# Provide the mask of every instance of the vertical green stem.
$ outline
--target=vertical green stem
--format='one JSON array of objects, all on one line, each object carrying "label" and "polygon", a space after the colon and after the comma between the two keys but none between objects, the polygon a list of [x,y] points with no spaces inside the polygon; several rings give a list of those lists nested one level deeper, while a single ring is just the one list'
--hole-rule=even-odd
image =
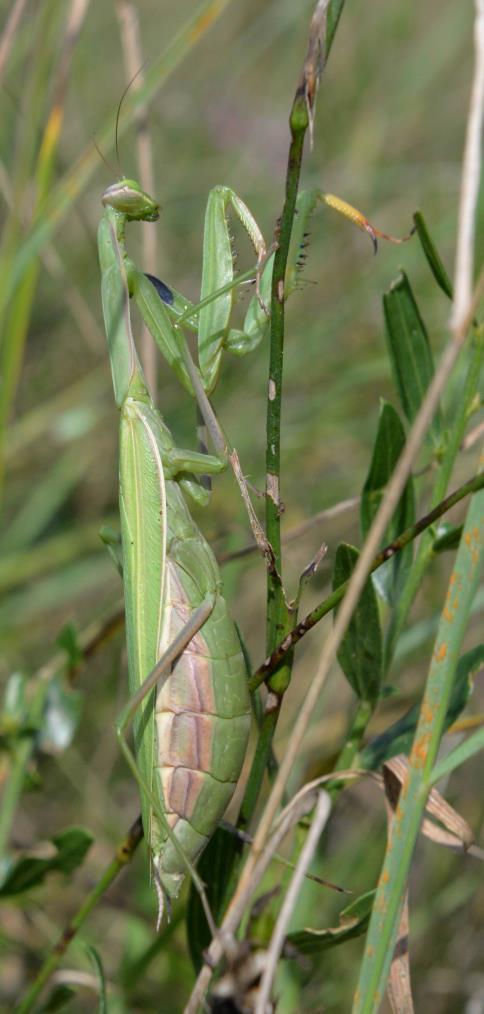
[{"label": "vertical green stem", "polygon": [[[307,55],[301,82],[296,92],[289,119],[291,138],[286,176],[285,199],[277,236],[277,244],[272,277],[270,351],[266,433],[267,437],[266,460],[266,534],[274,553],[274,566],[269,570],[267,588],[267,649],[269,654],[292,625],[283,591],[280,516],[280,440],[284,339],[285,277],[300,177],[305,137],[313,113],[318,81],[327,60],[345,0],[320,0],[316,5],[310,29]],[[289,677],[287,673],[285,685],[273,688],[277,693],[285,690]]]},{"label": "vertical green stem", "polygon": [[[279,233],[272,280],[270,350],[267,410],[266,491],[266,534],[273,551],[273,564],[267,571],[267,631],[266,636],[267,652],[271,652],[292,627],[297,615],[290,610],[286,602],[282,580],[280,477],[280,439],[283,371],[285,300],[284,283],[300,175],[305,135],[309,122],[304,96],[296,95],[290,118],[291,139],[286,180],[286,192]],[[292,652],[269,682],[271,702],[265,713],[243,805],[243,818],[250,819],[260,791],[269,756],[283,696],[290,680],[293,657]]]},{"label": "vertical green stem", "polygon": [[[299,104],[302,108],[302,115],[299,121],[295,116],[294,106],[290,117],[291,139],[286,180],[286,193],[273,269],[271,303],[270,352],[266,433],[267,437],[266,464],[267,471],[266,492],[266,533],[273,549],[275,568],[280,571],[282,561],[281,552],[279,485],[280,477],[280,432],[281,420],[285,306],[284,282],[300,174],[305,133],[308,125],[308,118],[305,104],[299,98]],[[272,570],[268,576],[268,651],[273,647],[272,639],[275,631],[276,619],[282,591],[276,572]]]},{"label": "vertical green stem", "polygon": [[[297,615],[287,606],[282,579],[280,473],[281,419],[285,321],[285,278],[301,170],[305,138],[310,122],[310,110],[313,111],[318,79],[326,63],[345,0],[318,0],[310,29],[307,56],[301,83],[296,92],[289,119],[291,138],[286,176],[284,204],[279,226],[272,278],[270,346],[266,433],[266,535],[273,552],[273,565],[268,569],[267,586],[267,622],[266,635],[267,651],[269,655],[296,623]],[[242,808],[242,819],[246,824],[253,814],[269,759],[283,696],[289,684],[294,655],[290,651],[268,682],[269,696]]]}]

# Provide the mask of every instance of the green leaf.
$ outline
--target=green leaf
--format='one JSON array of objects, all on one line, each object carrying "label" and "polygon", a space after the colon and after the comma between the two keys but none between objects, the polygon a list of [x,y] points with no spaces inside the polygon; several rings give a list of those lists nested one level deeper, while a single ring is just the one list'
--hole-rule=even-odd
[{"label": "green leaf", "polygon": [[[360,514],[362,535],[365,537],[379,508],[387,486],[405,444],[405,432],[399,417],[392,405],[382,399],[380,406],[380,412],[377,431],[370,468],[362,492]],[[373,581],[380,595],[391,604],[395,602],[412,562],[413,548],[410,543],[404,550],[396,554],[374,573]],[[396,536],[415,522],[415,499],[413,479],[409,477],[392,519],[382,538],[382,548],[394,540]]]},{"label": "green leaf", "polygon": [[361,935],[366,931],[374,899],[375,891],[373,890],[358,898],[340,913],[338,926],[321,930],[306,929],[302,931],[292,933],[287,936],[287,942],[294,946],[298,952],[307,955],[314,955]]},{"label": "green leaf", "polygon": [[92,834],[82,827],[72,827],[62,831],[51,839],[59,853],[56,863],[56,868],[61,872],[68,874],[81,865],[87,852],[91,845],[93,840]]},{"label": "green leaf", "polygon": [[[404,412],[409,422],[413,422],[423,400],[434,372],[432,355],[427,332],[407,277],[403,271],[392,284],[389,292],[384,295],[383,302],[386,335],[394,380]],[[435,446],[439,448],[441,443],[442,421],[440,410],[437,410],[429,432]]]},{"label": "green leaf", "polygon": [[[347,679],[360,700],[368,702],[374,708],[379,696],[383,672],[383,657],[382,636],[377,597],[370,577],[364,587],[356,608],[337,654],[338,660]],[[333,577],[333,588],[338,587],[350,578],[359,556],[358,550],[349,544],[341,543],[337,549]]]},{"label": "green leaf", "polygon": [[[409,754],[412,745],[419,716],[419,704],[415,704],[405,714],[365,747],[357,757],[355,765],[364,769],[377,770],[387,760],[400,753]],[[475,676],[484,665],[484,644],[480,644],[464,654],[458,662],[454,684],[445,719],[444,732],[454,723],[467,705],[473,690]]]},{"label": "green leaf", "polygon": [[444,293],[452,300],[453,296],[453,291],[452,284],[438,252],[430,236],[425,220],[420,212],[414,213],[414,221],[419,239],[425,256],[431,271],[437,283]]},{"label": "green leaf", "polygon": [[[198,863],[197,870],[206,886],[206,892],[215,923],[219,924],[233,890],[232,875],[242,851],[243,843],[237,836],[219,826]],[[198,892],[192,884],[190,888],[186,920],[187,936],[191,958],[197,973],[203,964],[203,952],[209,945],[212,935],[208,926]]]},{"label": "green leaf", "polygon": [[0,897],[8,897],[20,894],[42,883],[51,872],[60,872],[68,875],[81,864],[93,840],[92,834],[80,827],[72,827],[61,832],[49,840],[53,843],[56,853],[48,858],[40,858],[33,856],[24,856],[15,861],[9,861],[3,868],[4,877],[0,886]]}]

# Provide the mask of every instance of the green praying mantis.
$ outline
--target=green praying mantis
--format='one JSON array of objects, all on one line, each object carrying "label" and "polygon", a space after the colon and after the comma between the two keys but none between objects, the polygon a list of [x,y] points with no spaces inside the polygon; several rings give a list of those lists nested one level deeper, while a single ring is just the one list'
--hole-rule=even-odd
[{"label": "green praying mantis", "polygon": [[[186,499],[205,504],[209,495],[200,477],[219,474],[227,462],[227,445],[207,398],[217,383],[224,348],[242,355],[255,347],[267,330],[272,263],[256,221],[242,200],[229,188],[218,186],[209,194],[205,220],[201,298],[196,307],[159,280],[140,271],[126,254],[125,229],[127,221],[157,221],[159,205],[132,180],[122,179],[103,193],[104,212],[98,236],[103,308],[116,404],[120,410],[119,491],[130,698],[117,723],[119,743],[140,787],[143,825],[159,900],[159,922],[165,901],[176,898],[187,871],[204,899],[203,887],[194,864],[219,823],[237,784],[247,748],[251,717],[246,668],[237,631],[223,598],[220,573],[211,549],[189,513]],[[188,393],[196,398],[217,453],[213,455],[178,448],[153,403],[136,350],[129,310],[133,298],[158,347]],[[231,207],[250,237],[256,253],[257,292],[252,297],[241,330],[230,327],[234,289],[246,276],[235,278],[227,215]],[[375,246],[378,232],[349,204],[319,191],[300,193],[285,287],[285,298],[296,288],[306,239],[308,218],[318,201],[330,205],[370,233]],[[192,363],[183,328],[198,331],[198,368]],[[134,722],[134,752],[127,743],[126,729]]]},{"label": "green praying mantis", "polygon": [[[227,208],[230,203],[252,238],[260,264],[266,252],[260,231],[245,205],[229,188],[215,187],[208,200],[201,306],[195,309],[170,288],[138,271],[125,253],[125,225],[130,219],[156,221],[159,207],[134,181],[121,180],[102,195],[105,212],[99,228],[99,253],[102,277],[102,300],[116,402],[120,410],[120,509],[130,692],[132,696],[118,723],[119,742],[140,786],[143,821],[162,913],[164,899],[176,897],[187,869],[202,890],[193,865],[225,811],[239,777],[246,750],[251,720],[246,669],[238,635],[222,595],[220,575],[213,553],[189,514],[185,495],[202,504],[208,498],[199,476],[219,473],[226,465],[225,443],[205,395],[216,383],[224,341],[239,351],[253,347],[264,311],[256,296],[247,312],[247,332],[228,330],[233,290],[233,261],[227,222]],[[170,366],[187,389],[196,397],[220,455],[209,455],[178,448],[152,401],[139,361],[132,332],[130,308],[131,295]],[[179,322],[184,318],[193,327],[197,313],[200,369],[193,365]],[[124,729],[133,718],[135,755],[128,746]]]}]

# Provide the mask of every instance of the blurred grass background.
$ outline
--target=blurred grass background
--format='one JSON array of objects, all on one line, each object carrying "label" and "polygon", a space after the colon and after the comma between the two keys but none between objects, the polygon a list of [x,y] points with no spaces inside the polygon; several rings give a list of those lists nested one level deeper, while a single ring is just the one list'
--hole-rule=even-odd
[{"label": "blurred grass background", "polygon": [[[117,523],[117,422],[101,320],[96,242],[102,190],[118,175],[113,149],[116,108],[127,81],[114,6],[106,2],[89,6],[72,58],[55,178],[62,179],[111,116],[112,141],[95,171],[44,248],[19,382],[6,440],[6,477],[0,548],[0,632],[2,679],[15,670],[33,674],[56,652],[56,637],[68,622],[78,629],[109,612],[120,599],[120,582],[98,534],[102,522]],[[353,0],[345,8],[319,94],[313,151],[306,154],[302,185],[335,192],[363,210],[377,226],[399,235],[408,231],[414,209],[422,208],[447,267],[452,268],[461,154],[470,83],[472,4],[430,0],[421,5]],[[238,0],[197,40],[149,105],[149,123],[155,162],[156,196],[162,204],[156,274],[196,301],[200,280],[204,207],[211,186],[228,183],[245,199],[269,240],[282,204],[288,142],[287,117],[305,48],[313,0]],[[284,395],[282,497],[286,505],[285,530],[361,490],[369,462],[381,395],[396,403],[384,343],[381,296],[403,264],[411,279],[437,355],[445,338],[448,305],[434,285],[417,242],[400,249],[382,245],[374,259],[368,239],[327,210],[314,215],[303,285],[288,305]],[[126,696],[122,631],[83,671],[76,683],[84,698],[81,728],[68,752],[40,761],[41,790],[26,795],[15,823],[13,845],[23,849],[72,823],[85,823],[95,835],[95,846],[67,893],[62,879],[53,877],[28,903],[4,906],[0,940],[5,950],[3,1000],[8,1007],[108,859],[115,843],[137,813],[136,791],[118,755],[113,722]],[[411,886],[411,956],[417,1010],[463,1011],[470,995],[484,997],[484,972],[479,934],[484,914],[484,896],[476,864],[420,843]],[[86,935],[101,951],[116,1010],[181,1010],[191,972],[181,925],[169,928],[170,951],[160,951],[136,981],[131,963],[154,939],[155,915],[144,849],[91,918]],[[18,215],[28,220],[34,201],[34,179],[15,177],[20,146],[37,145],[45,124],[54,69],[63,45],[67,4],[45,2],[42,27],[37,5],[28,4],[4,69],[0,95],[1,191],[19,195]],[[382,854],[383,806],[374,792],[360,787],[341,798],[327,835],[324,874],[359,893],[373,886]],[[245,360],[227,359],[214,403],[252,483],[264,487],[266,347]],[[348,1011],[363,939],[321,956],[303,993],[308,972],[282,972],[280,1011],[309,1010]],[[419,689],[428,663],[433,625],[450,562],[438,559],[393,673],[401,693],[379,709],[383,728]],[[224,567],[226,590],[256,666],[264,658],[264,570],[256,557]],[[340,744],[348,718],[351,693],[335,671],[294,777],[323,771]],[[337,540],[359,541],[356,509],[310,531],[286,551],[288,587],[295,590],[297,575],[324,539],[329,555],[306,598],[308,608],[324,594]],[[197,519],[216,552],[224,553],[248,542],[246,518],[229,474],[216,482],[211,507]],[[138,10],[147,70],[194,13],[193,0],[146,2]],[[311,679],[328,618],[301,645],[293,684],[285,703],[275,751],[283,751],[305,683]],[[158,403],[179,444],[194,446],[194,410],[160,363]],[[451,781],[450,793],[479,838],[483,803],[471,777],[477,760]],[[303,907],[306,924],[332,925],[341,904],[323,891]],[[137,177],[132,128],[119,140],[122,173]],[[141,262],[138,227],[129,227],[128,244],[135,261]],[[75,942],[66,965],[88,967],[81,945]],[[236,230],[240,269],[250,263],[247,242]],[[454,480],[452,489],[476,468],[472,451]],[[77,1008],[91,1010],[92,993]],[[2,3],[3,22],[13,5]],[[123,993],[123,974],[133,985]],[[419,514],[426,507],[423,485]]]}]

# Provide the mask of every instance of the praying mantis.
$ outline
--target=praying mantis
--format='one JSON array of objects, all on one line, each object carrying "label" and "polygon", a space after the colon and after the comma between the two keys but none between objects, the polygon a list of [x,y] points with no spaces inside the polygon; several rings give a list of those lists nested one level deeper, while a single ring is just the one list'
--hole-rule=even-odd
[{"label": "praying mantis", "polygon": [[[159,216],[158,204],[133,181],[124,178],[106,189],[102,198],[105,211],[99,227],[98,243],[102,280],[102,299],[115,399],[120,411],[119,492],[130,698],[116,725],[120,745],[140,787],[142,816],[159,903],[159,922],[165,902],[177,897],[185,874],[189,872],[204,899],[203,886],[193,866],[220,821],[237,784],[246,752],[251,717],[246,668],[237,630],[223,598],[220,573],[212,552],[189,512],[185,497],[204,504],[209,496],[199,477],[218,474],[226,466],[227,446],[208,399],[217,381],[224,347],[242,355],[256,346],[267,329],[272,261],[256,221],[243,201],[229,187],[215,187],[209,195],[205,220],[204,255],[200,303],[195,306],[161,281],[140,271],[126,254],[125,225],[132,220],[155,222]],[[178,448],[154,405],[137,355],[130,315],[131,296],[167,362],[187,391],[197,400],[217,452],[213,455]],[[251,299],[241,331],[230,327],[234,288],[245,276],[234,279],[232,247],[226,218],[230,206],[249,235],[257,255],[257,292]],[[284,298],[296,287],[309,216],[319,200],[335,208],[370,234],[375,245],[378,232],[354,208],[334,196],[315,191],[299,195]],[[189,354],[182,327],[198,330],[198,369]],[[134,721],[134,752],[127,743],[126,728]]]},{"label": "praying mantis", "polygon": [[[185,314],[192,327],[194,309],[171,289],[139,272],[126,255],[124,232],[127,220],[157,220],[159,206],[132,181],[122,180],[103,193],[105,212],[99,228],[98,242],[102,279],[102,299],[116,404],[120,409],[120,508],[129,676],[131,697],[118,722],[119,742],[140,786],[143,824],[149,847],[161,913],[165,899],[176,898],[187,869],[201,891],[202,887],[193,865],[217,825],[234,792],[246,751],[251,721],[246,669],[237,631],[222,595],[220,575],[213,553],[191,517],[184,496],[205,503],[207,495],[197,476],[218,474],[226,466],[224,436],[216,428],[205,391],[212,391],[217,378],[224,339],[233,340],[239,352],[245,340],[250,348],[257,339],[256,324],[264,312],[259,304],[248,309],[248,332],[228,332],[233,286],[233,263],[226,217],[227,206],[230,202],[252,238],[260,262],[265,255],[265,245],[257,225],[244,204],[226,187],[213,190],[208,200],[202,298],[205,302],[198,314],[200,370],[195,369],[181,331],[172,325]],[[167,360],[190,393],[196,395],[220,456],[178,449],[151,398],[136,351],[131,325],[130,304],[131,294]],[[134,719],[134,755],[126,742],[125,728]],[[211,294],[225,289],[216,301]]]}]

